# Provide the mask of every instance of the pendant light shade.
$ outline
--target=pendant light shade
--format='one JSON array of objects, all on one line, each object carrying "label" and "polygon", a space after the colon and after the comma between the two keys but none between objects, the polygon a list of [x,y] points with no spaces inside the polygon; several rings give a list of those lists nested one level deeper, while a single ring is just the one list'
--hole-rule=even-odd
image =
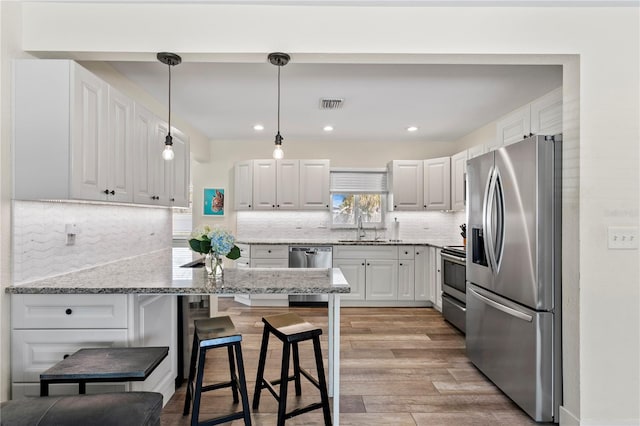
[{"label": "pendant light shade", "polygon": [[166,52],[161,52],[157,54],[157,59],[168,66],[168,128],[167,135],[165,139],[165,144],[162,156],[164,160],[171,160],[174,158],[173,143],[171,133],[171,69],[172,67],[181,63],[181,57],[177,54]]},{"label": "pendant light shade", "polygon": [[275,137],[275,148],[273,152],[273,159],[282,159],[284,156],[284,152],[282,146],[283,137],[281,136],[279,127],[280,125],[280,75],[281,67],[286,65],[289,61],[290,57],[287,53],[275,52],[268,55],[268,59],[270,63],[278,67],[278,87],[277,110],[277,133]]}]

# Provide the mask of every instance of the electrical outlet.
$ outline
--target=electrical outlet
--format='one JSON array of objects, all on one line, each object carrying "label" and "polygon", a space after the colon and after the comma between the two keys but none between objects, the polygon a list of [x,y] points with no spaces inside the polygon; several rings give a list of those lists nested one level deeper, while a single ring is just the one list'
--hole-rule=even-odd
[{"label": "electrical outlet", "polygon": [[632,226],[610,226],[608,229],[608,249],[638,249],[638,227]]}]

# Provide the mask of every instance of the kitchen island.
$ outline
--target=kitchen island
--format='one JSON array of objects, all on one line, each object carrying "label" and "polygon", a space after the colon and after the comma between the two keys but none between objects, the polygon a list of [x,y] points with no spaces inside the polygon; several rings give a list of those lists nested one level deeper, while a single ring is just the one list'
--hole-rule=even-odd
[{"label": "kitchen island", "polygon": [[[339,268],[319,269],[291,269],[287,268],[265,269],[261,268],[243,269],[225,269],[223,281],[216,281],[209,278],[204,268],[182,268],[174,263],[171,248],[83,270],[8,287],[5,292],[24,299],[30,295],[79,295],[86,297],[93,295],[213,295],[262,294],[329,294],[329,364],[329,393],[333,398],[333,417],[335,426],[339,424],[340,304],[340,295],[350,293],[350,287]],[[17,309],[12,309],[12,315],[21,316]],[[20,325],[14,322],[13,329]]]}]

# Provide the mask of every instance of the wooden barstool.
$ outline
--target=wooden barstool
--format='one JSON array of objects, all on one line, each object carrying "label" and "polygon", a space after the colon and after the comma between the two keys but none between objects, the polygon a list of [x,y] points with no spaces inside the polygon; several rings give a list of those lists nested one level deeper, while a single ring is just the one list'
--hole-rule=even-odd
[{"label": "wooden barstool", "polygon": [[[189,414],[189,409],[192,401],[192,410],[191,425],[215,425],[232,421],[232,420],[244,418],[245,425],[251,425],[247,391],[241,347],[242,336],[236,330],[229,316],[222,316],[200,320],[196,320],[190,366],[183,415]],[[214,418],[200,422],[199,417],[201,398],[202,393],[231,386],[234,403],[239,403],[238,392],[239,390],[243,407],[242,411]],[[230,381],[212,384],[206,386],[202,386],[207,350],[227,347],[230,373]]]},{"label": "wooden barstool", "polygon": [[[322,334],[322,330],[293,313],[287,313],[278,315],[263,317],[264,328],[256,381],[255,391],[252,405],[254,410],[259,406],[261,390],[265,388],[273,395],[278,402],[278,413],[277,426],[283,426],[286,419],[317,409],[322,408],[326,426],[331,425],[331,416],[319,336]],[[301,375],[308,379],[320,391],[321,401],[286,413],[286,406],[288,382],[294,380],[295,384],[296,395],[301,396],[301,384],[300,379]],[[270,333],[283,342],[283,349],[280,379],[269,381],[264,378],[265,365],[269,338]],[[299,358],[298,343],[309,339],[313,341],[314,352],[318,377],[317,381],[308,371],[300,367]],[[293,352],[293,360],[294,374],[289,376],[290,353]],[[280,394],[276,392],[274,386],[280,384]]]}]

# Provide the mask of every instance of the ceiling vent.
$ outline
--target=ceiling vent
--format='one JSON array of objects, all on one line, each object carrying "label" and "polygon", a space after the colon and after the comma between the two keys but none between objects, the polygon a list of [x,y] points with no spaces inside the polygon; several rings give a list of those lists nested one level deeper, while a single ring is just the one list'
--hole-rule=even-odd
[{"label": "ceiling vent", "polygon": [[326,110],[341,109],[343,104],[344,100],[345,99],[339,98],[321,98],[320,101],[320,109]]}]

